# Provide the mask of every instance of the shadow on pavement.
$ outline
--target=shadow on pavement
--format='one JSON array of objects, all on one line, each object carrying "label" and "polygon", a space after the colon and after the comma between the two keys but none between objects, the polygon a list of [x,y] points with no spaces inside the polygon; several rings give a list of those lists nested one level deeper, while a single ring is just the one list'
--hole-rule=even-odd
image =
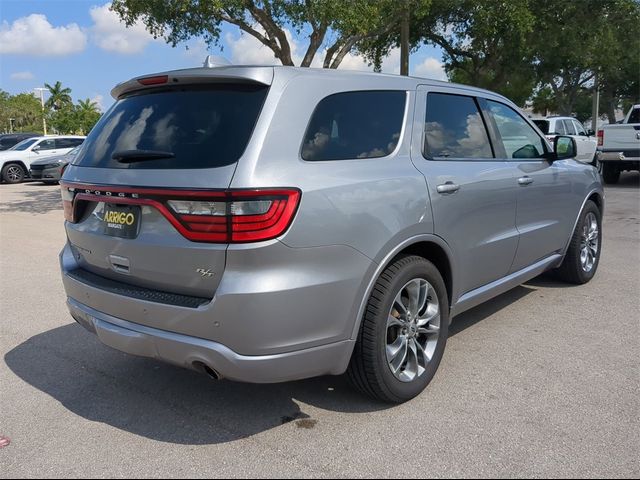
[{"label": "shadow on pavement", "polygon": [[[4,359],[9,368],[22,380],[51,396],[72,412],[91,421],[104,423],[119,429],[162,442],[196,445],[225,443],[248,437],[293,421],[300,428],[313,428],[316,421],[300,409],[299,401],[327,411],[359,414],[383,410],[394,406],[371,400],[355,392],[348,384],[345,377],[325,377],[273,385],[257,385],[236,383],[228,381],[214,382],[203,375],[148,359],[130,356],[102,345],[96,337],[74,323],[36,335],[7,353]],[[459,316],[453,322],[450,335],[455,335],[533,292],[535,288],[520,286]]]},{"label": "shadow on pavement", "polygon": [[[24,184],[25,190],[20,194],[23,199],[19,201],[3,201],[0,205],[0,212],[18,212],[36,214],[43,213],[47,213],[54,210],[62,210],[62,205],[60,191],[60,186],[47,185],[33,182],[33,183]],[[4,185],[0,185],[0,190],[3,186]]]},{"label": "shadow on pavement", "polygon": [[506,307],[532,293],[537,289],[525,285],[521,285],[498,296],[482,304],[455,317],[449,329],[449,339],[489,317]]},{"label": "shadow on pavement", "polygon": [[605,185],[605,190],[633,189],[637,189],[640,185],[640,172],[622,172],[618,183],[611,185]]},{"label": "shadow on pavement", "polygon": [[132,433],[163,442],[195,445],[225,443],[254,435],[293,421],[301,428],[313,428],[315,421],[302,411],[296,400],[330,411],[353,413],[365,413],[386,409],[392,406],[370,400],[354,392],[343,377],[325,377],[283,384],[265,385],[244,384],[227,381],[215,382],[200,374],[147,359],[127,355],[104,346],[92,335],[75,323],[34,336],[9,352],[4,357],[7,366],[22,380],[51,396],[72,412],[91,421],[101,422]]}]

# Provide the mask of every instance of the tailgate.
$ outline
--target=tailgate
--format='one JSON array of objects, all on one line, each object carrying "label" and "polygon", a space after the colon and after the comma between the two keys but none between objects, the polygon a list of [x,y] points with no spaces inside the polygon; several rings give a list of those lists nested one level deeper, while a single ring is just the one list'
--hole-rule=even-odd
[{"label": "tailgate", "polygon": [[95,126],[66,172],[61,185],[65,210],[67,237],[79,269],[102,278],[161,292],[211,299],[222,276],[229,237],[229,205],[227,193],[236,165],[249,143],[269,88],[263,84],[163,85],[124,94]]},{"label": "tailgate", "polygon": [[640,124],[630,124],[628,125],[620,124],[618,125],[612,125],[603,127],[604,137],[603,149],[611,151],[616,150],[622,151],[640,148]]}]

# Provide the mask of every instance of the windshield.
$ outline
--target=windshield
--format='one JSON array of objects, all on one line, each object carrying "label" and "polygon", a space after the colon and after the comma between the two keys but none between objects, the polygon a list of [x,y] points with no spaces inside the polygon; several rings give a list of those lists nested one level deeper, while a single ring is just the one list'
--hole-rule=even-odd
[{"label": "windshield", "polygon": [[544,135],[549,134],[549,121],[547,120],[533,120],[537,127],[541,130]]},{"label": "windshield", "polygon": [[30,147],[32,145],[38,140],[36,139],[27,139],[20,142],[8,150],[14,150],[23,151]]},{"label": "windshield", "polygon": [[[238,161],[248,143],[265,99],[269,87],[250,85],[210,85],[193,87],[176,87],[135,94],[118,100],[93,129],[85,141],[83,149],[73,162],[78,166],[129,169],[185,169],[218,167],[232,164]],[[123,161],[120,152],[135,153],[141,151],[163,152],[168,154],[154,158],[146,158],[142,161]]]}]

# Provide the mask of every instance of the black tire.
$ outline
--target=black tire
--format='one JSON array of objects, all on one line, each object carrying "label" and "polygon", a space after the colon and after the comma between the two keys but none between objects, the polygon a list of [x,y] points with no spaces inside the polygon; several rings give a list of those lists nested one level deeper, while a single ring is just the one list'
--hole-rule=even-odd
[{"label": "black tire", "polygon": [[23,167],[20,164],[13,163],[4,165],[2,171],[2,179],[7,183],[14,184],[22,182],[26,176],[26,173]]},{"label": "black tire", "polygon": [[603,162],[602,165],[602,174],[605,184],[615,184],[619,181],[620,173],[621,173],[617,166],[609,162]]},{"label": "black tire", "polygon": [[[410,400],[422,392],[434,377],[444,352],[448,335],[449,317],[449,306],[447,292],[441,275],[436,267],[423,257],[402,255],[385,269],[376,283],[365,310],[355,347],[347,373],[349,379],[353,386],[365,394],[381,401],[392,403],[400,403]],[[425,279],[433,288],[437,297],[440,312],[439,333],[431,359],[425,366],[424,372],[409,382],[403,382],[394,375],[387,360],[386,352],[388,336],[387,320],[397,295],[412,279]]]},{"label": "black tire", "polygon": [[[563,281],[574,284],[584,284],[590,281],[594,277],[598,267],[602,249],[602,227],[601,212],[595,203],[589,200],[586,203],[572,237],[565,257],[562,264],[556,271],[556,276]],[[585,231],[585,225],[590,212],[594,215],[597,222],[598,234],[597,251],[593,265],[590,270],[586,271],[581,260],[581,255]]]}]

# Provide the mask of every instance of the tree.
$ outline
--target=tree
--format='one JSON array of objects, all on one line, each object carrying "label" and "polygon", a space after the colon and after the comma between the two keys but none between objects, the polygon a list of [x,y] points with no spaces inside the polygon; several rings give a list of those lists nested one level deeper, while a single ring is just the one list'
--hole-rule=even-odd
[{"label": "tree", "polygon": [[627,107],[626,103],[636,102],[640,101],[640,4],[632,0],[614,0],[615,6],[608,14],[607,21],[598,33],[599,39],[599,46],[598,71],[601,94],[601,111],[607,116],[610,123],[615,123],[615,110],[620,107]]},{"label": "tree", "polygon": [[52,86],[46,83],[45,82],[45,87],[49,90],[50,94],[49,99],[45,102],[45,107],[52,110],[59,110],[64,107],[72,104],[71,92],[71,88],[63,88],[60,81],[56,81],[56,83]]},{"label": "tree", "polygon": [[289,27],[299,34],[303,32],[309,38],[304,56],[298,62],[301,67],[309,67],[320,51],[323,57],[322,64],[325,68],[337,68],[347,54],[353,51],[359,43],[388,32],[399,25],[399,12],[403,4],[394,0],[360,0],[356,1],[326,0],[114,0],[111,7],[129,27],[140,19],[155,38],[162,37],[174,46],[195,36],[202,36],[208,44],[219,45],[222,24],[229,24],[252,36],[272,51],[275,57],[284,65],[294,66],[296,62],[288,35]]},{"label": "tree", "polygon": [[16,95],[11,95],[0,89],[0,132],[9,132],[13,124],[13,132],[27,131],[39,133],[42,132],[42,112],[40,100],[30,93],[23,93]]},{"label": "tree", "polygon": [[89,99],[84,100],[79,100],[79,101],[76,107],[77,123],[82,134],[88,134],[89,132],[101,117],[101,114],[96,103]]}]

